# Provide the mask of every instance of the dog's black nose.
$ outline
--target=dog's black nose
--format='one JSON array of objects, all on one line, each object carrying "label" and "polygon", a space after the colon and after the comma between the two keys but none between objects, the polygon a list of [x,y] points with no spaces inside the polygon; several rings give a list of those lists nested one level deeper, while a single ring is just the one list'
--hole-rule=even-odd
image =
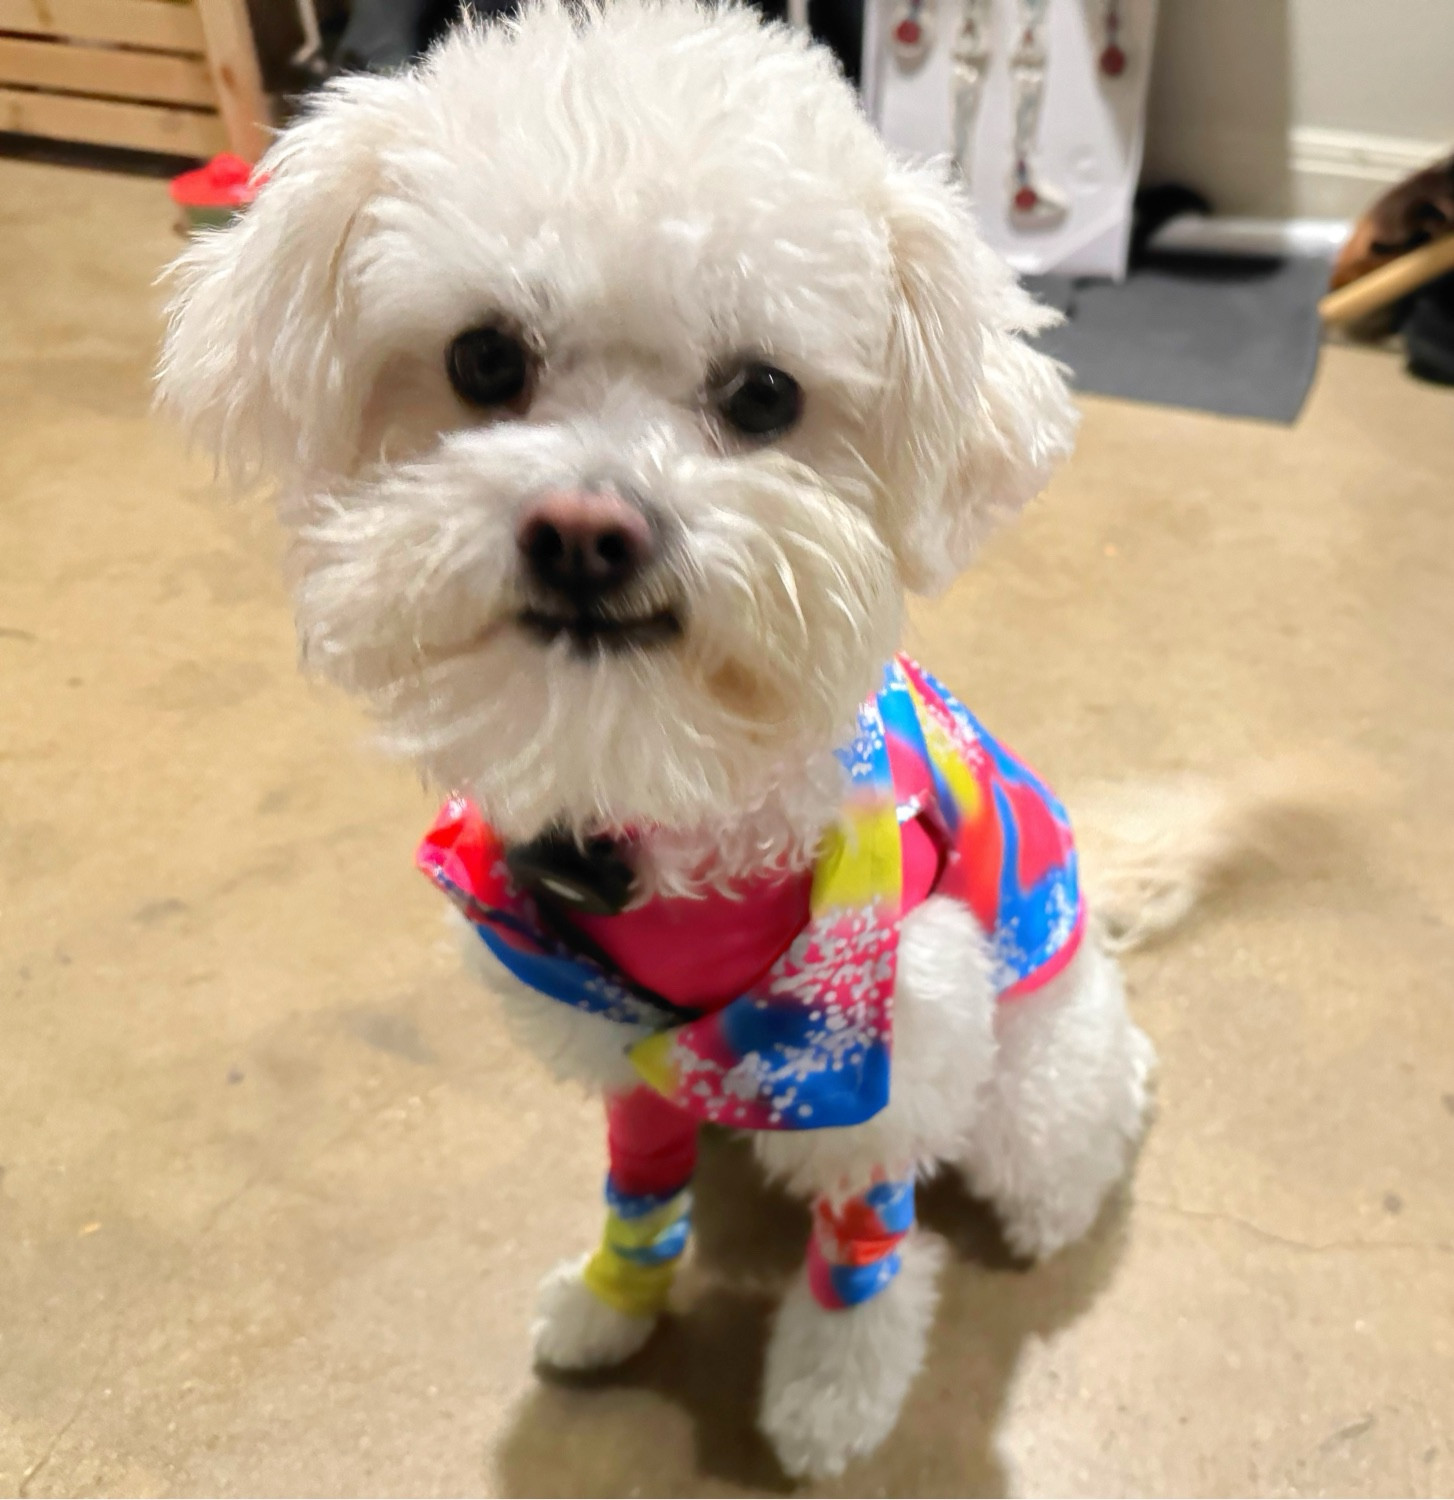
[{"label": "dog's black nose", "polygon": [[540,495],[522,513],[515,536],[524,565],[537,584],[582,604],[621,587],[645,565],[654,549],[651,527],[641,509],[612,491],[585,489],[553,491]]}]

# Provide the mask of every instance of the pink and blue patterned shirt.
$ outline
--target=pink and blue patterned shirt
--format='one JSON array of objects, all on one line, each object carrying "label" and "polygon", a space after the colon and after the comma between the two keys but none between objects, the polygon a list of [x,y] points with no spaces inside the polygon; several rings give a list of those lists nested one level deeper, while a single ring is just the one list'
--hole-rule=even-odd
[{"label": "pink and blue patterned shirt", "polygon": [[[560,936],[560,923],[542,921],[536,898],[513,882],[500,841],[468,799],[451,798],[419,848],[418,865],[456,903],[507,970],[549,999],[650,1030],[627,1048],[634,1069],[653,1090],[695,1119],[748,1129],[808,1129],[861,1123],[885,1107],[891,1086],[892,1006],[900,926],[906,913],[931,892],[966,903],[991,939],[999,997],[1010,1000],[1044,984],[1069,963],[1083,935],[1084,917],[1073,838],[1064,809],[1038,777],[992,738],[952,694],[905,655],[887,663],[881,690],[860,709],[856,733],[839,753],[848,793],[809,878],[763,882],[744,899],[660,901],[590,924],[589,954]],[[707,980],[676,996],[635,970],[669,971],[671,953],[706,957]],[[723,995],[710,990],[713,946],[727,956],[719,969],[743,987]]]}]

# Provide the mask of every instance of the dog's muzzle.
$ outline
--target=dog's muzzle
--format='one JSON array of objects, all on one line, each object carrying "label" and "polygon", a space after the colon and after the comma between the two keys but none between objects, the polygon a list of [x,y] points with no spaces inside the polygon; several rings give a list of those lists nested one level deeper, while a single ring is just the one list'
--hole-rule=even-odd
[{"label": "dog's muzzle", "polygon": [[680,611],[669,607],[634,608],[630,595],[660,551],[657,529],[643,503],[616,487],[600,486],[545,491],[522,511],[515,534],[520,566],[538,600],[521,611],[518,621],[533,635],[549,643],[564,636],[581,652],[641,649],[665,643],[682,633]]}]

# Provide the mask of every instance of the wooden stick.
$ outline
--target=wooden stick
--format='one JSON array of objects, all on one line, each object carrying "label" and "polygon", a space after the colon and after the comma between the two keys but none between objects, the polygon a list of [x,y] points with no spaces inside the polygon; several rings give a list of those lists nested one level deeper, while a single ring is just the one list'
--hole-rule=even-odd
[{"label": "wooden stick", "polygon": [[1336,324],[1353,322],[1384,307],[1447,272],[1454,271],[1454,232],[1410,252],[1324,297],[1319,304],[1319,313],[1325,323]]},{"label": "wooden stick", "polygon": [[206,46],[206,53],[231,151],[251,164],[263,153],[271,137],[268,101],[263,89],[246,0],[197,0]]}]

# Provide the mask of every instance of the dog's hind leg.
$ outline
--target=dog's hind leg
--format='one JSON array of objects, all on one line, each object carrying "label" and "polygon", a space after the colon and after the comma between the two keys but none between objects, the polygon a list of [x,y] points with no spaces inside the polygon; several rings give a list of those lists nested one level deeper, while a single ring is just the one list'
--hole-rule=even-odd
[{"label": "dog's hind leg", "polygon": [[984,1093],[983,1106],[960,1163],[974,1192],[995,1204],[1010,1248],[1031,1259],[1043,1259],[1081,1237],[1093,1224],[1108,1193],[1124,1175],[1144,1127],[1154,1054],[1151,1044],[1128,1016],[1120,973],[1090,933],[1073,963],[1041,990],[1000,1004],[996,1022],[998,1052],[994,1076]]}]

